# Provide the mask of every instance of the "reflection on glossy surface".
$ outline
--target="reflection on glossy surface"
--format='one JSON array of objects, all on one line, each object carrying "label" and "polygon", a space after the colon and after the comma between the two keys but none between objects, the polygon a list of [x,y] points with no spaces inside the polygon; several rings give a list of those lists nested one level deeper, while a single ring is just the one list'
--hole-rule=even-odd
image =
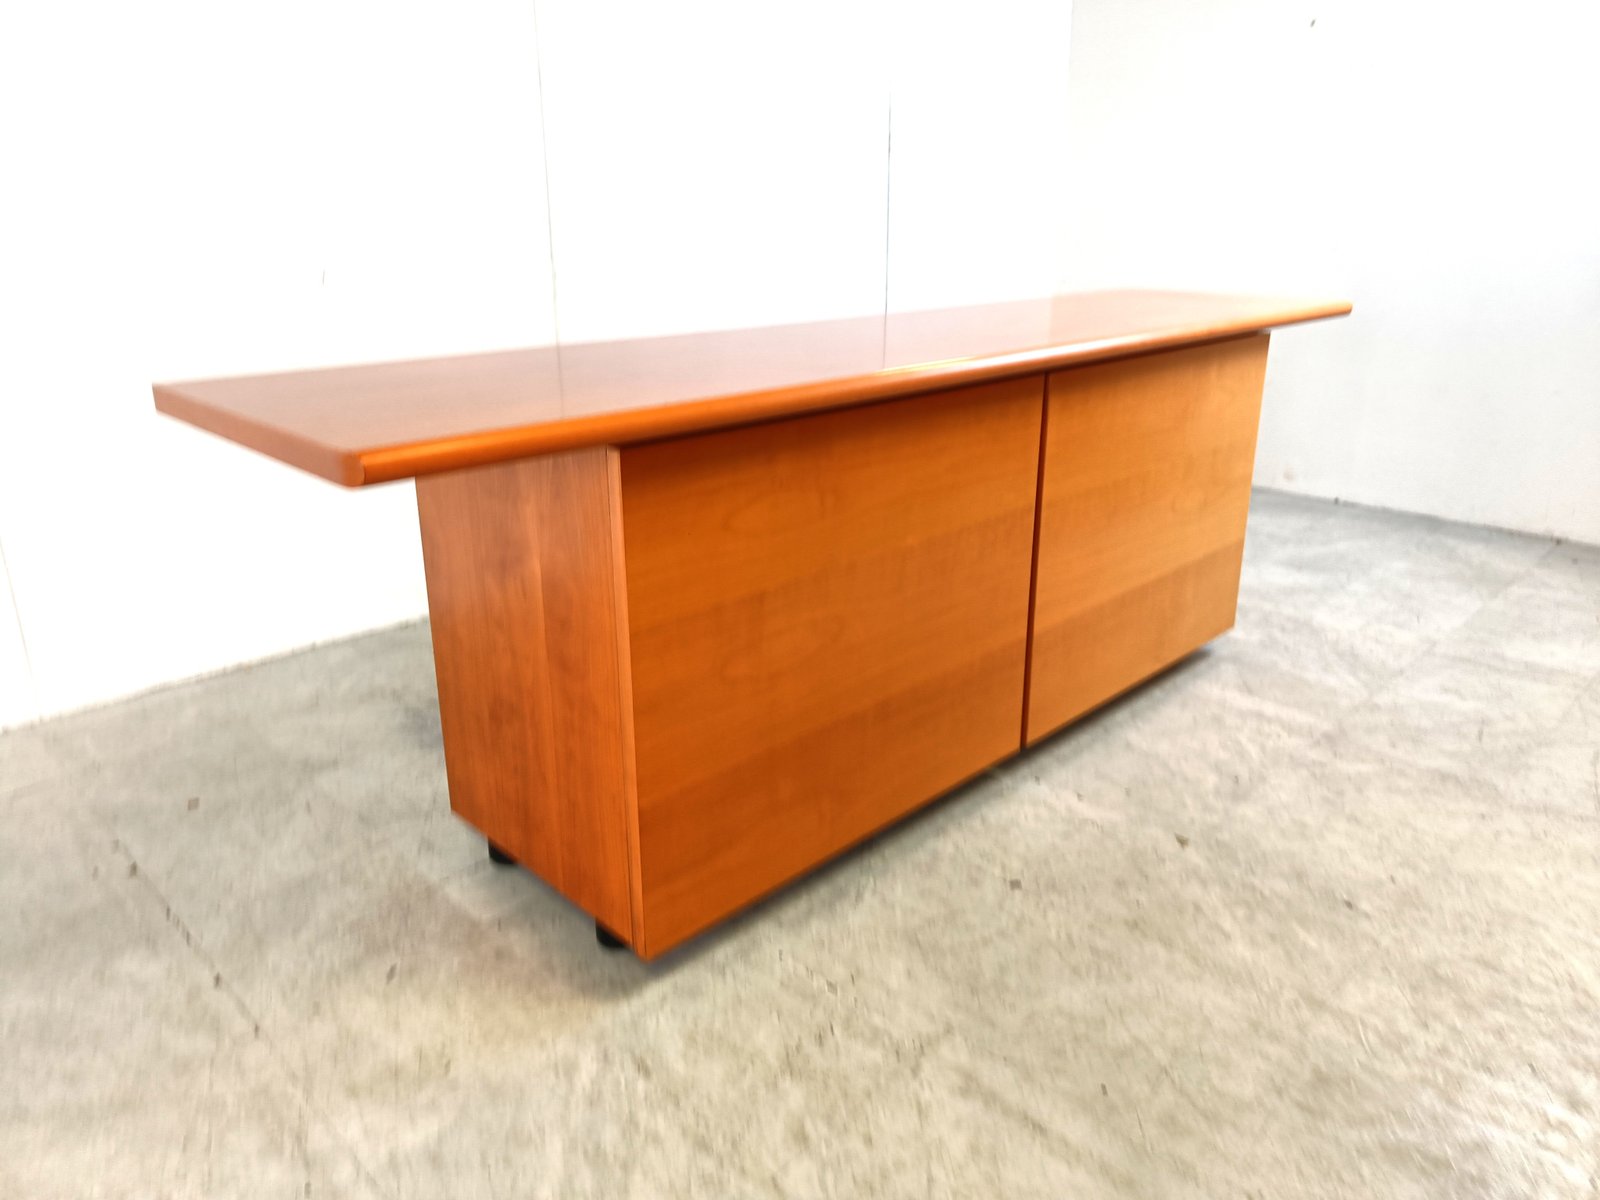
[{"label": "reflection on glossy surface", "polygon": [[1117,291],[793,325],[553,347],[158,386],[154,393],[160,410],[338,482],[360,484],[598,443],[635,441],[862,402],[1343,314],[1348,303],[1163,292]]}]

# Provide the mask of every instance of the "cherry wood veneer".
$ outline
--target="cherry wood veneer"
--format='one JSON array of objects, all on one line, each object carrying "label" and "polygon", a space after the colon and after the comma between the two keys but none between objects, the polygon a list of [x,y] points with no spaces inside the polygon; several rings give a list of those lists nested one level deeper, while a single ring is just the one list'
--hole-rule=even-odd
[{"label": "cherry wood veneer", "polygon": [[594,448],[428,477],[416,484],[451,808],[509,853],[626,940],[634,928],[635,877],[631,718],[621,551],[617,538],[616,450]]},{"label": "cherry wood veneer", "polygon": [[1019,749],[1043,378],[1027,379],[623,450],[621,471],[632,653],[641,868],[647,953],[677,943]]},{"label": "cherry wood veneer", "polygon": [[623,444],[889,399],[1207,340],[1346,313],[1344,302],[1151,291],[1107,291],[944,310],[899,313],[804,324],[531,349],[160,385],[153,388],[157,409],[346,486],[369,484],[593,445]]},{"label": "cherry wood veneer", "polygon": [[450,799],[455,811],[646,958],[656,956],[1181,658],[1233,624],[1269,327],[1348,312],[1348,304],[1117,291],[958,310],[157,387],[158,408],[345,485],[416,476]]},{"label": "cherry wood veneer", "polygon": [[1040,497],[1026,742],[1031,743],[1190,653],[1233,625],[1268,342],[1260,335],[1054,373],[1050,377]]}]

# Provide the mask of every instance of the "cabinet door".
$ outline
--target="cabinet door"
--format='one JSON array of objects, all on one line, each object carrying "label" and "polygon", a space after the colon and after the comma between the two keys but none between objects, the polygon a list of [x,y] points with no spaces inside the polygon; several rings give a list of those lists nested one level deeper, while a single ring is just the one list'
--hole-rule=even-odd
[{"label": "cabinet door", "polygon": [[1176,661],[1233,625],[1268,341],[1265,334],[1061,371],[1049,376],[1025,741],[1031,743]]},{"label": "cabinet door", "polygon": [[1014,752],[1020,741],[1043,380],[1042,376],[623,449],[621,477],[634,706],[644,953],[657,954]]}]

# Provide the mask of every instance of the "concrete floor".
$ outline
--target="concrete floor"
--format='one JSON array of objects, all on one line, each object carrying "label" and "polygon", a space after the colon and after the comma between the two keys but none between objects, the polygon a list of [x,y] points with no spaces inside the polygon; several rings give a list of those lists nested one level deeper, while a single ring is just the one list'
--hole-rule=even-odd
[{"label": "concrete floor", "polygon": [[0,736],[0,1196],[555,1197],[1586,1196],[1600,1195],[1600,550],[1332,504],[1257,495],[1237,630],[1186,664],[660,965],[598,950],[590,924],[523,872],[492,869],[479,839],[448,813],[426,626],[405,626]]}]

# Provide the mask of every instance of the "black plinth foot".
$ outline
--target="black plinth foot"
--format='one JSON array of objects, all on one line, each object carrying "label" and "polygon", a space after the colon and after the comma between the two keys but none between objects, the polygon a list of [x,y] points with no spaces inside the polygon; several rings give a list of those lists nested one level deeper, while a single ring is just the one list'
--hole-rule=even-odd
[{"label": "black plinth foot", "polygon": [[599,945],[609,950],[615,950],[626,949],[626,943],[597,921],[595,927],[596,937]]},{"label": "black plinth foot", "polygon": [[515,860],[491,840],[487,842],[489,856],[492,862],[500,866],[515,865]]}]

